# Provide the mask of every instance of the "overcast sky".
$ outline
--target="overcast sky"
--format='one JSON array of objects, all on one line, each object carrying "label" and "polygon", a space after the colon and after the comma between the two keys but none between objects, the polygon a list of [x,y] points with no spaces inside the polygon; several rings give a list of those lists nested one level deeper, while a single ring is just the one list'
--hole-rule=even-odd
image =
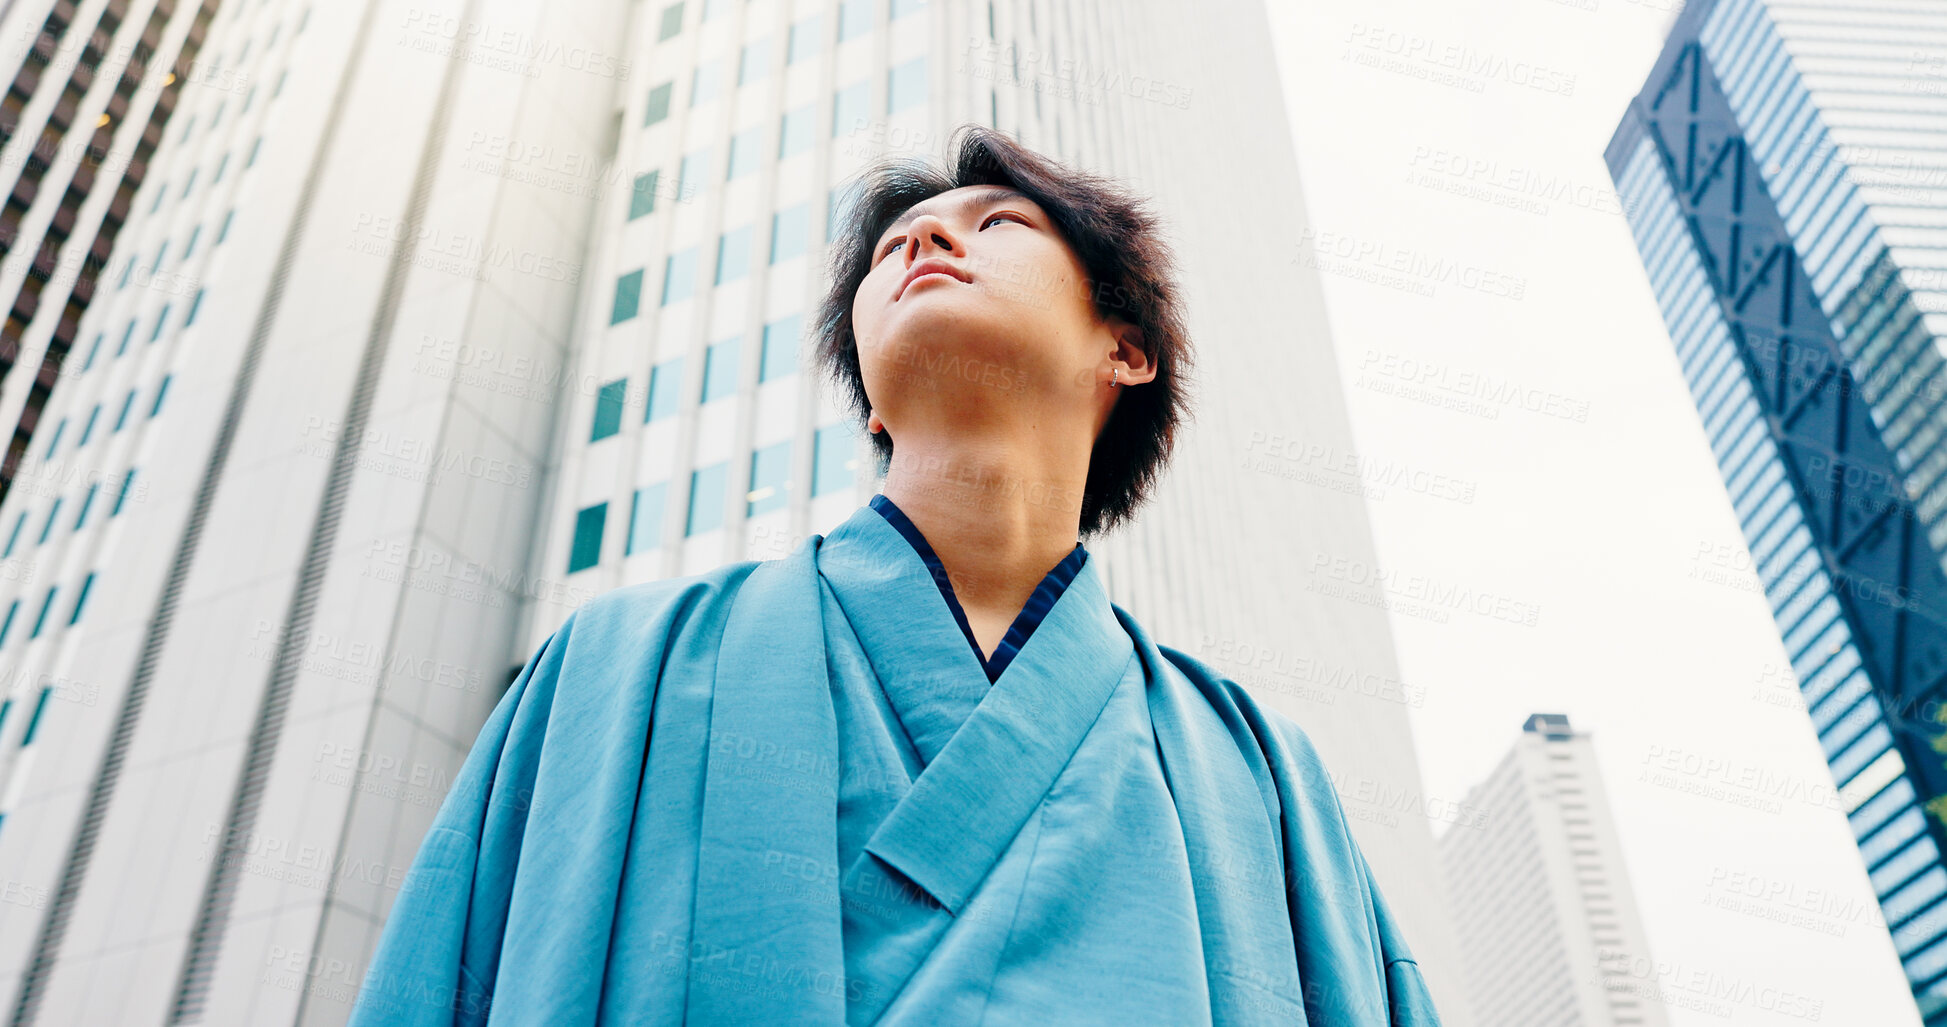
[{"label": "overcast sky", "polygon": [[[1321,261],[1334,339],[1362,458],[1412,464],[1474,485],[1471,504],[1398,488],[1370,505],[1382,564],[1538,606],[1533,628],[1479,617],[1444,623],[1394,616],[1404,679],[1427,690],[1414,724],[1429,795],[1461,795],[1494,768],[1532,711],[1562,712],[1593,735],[1673,1024],[1919,1024],[1815,740],[1712,458],[1602,161],[1602,148],[1651,67],[1672,16],[1668,4],[1596,0],[1269,0],[1317,245],[1354,257]],[[1366,281],[1382,262],[1451,260],[1470,270],[1467,282]],[[1541,410],[1497,403],[1454,405],[1470,375],[1513,384]],[[1458,55],[1477,73],[1442,67]]]}]

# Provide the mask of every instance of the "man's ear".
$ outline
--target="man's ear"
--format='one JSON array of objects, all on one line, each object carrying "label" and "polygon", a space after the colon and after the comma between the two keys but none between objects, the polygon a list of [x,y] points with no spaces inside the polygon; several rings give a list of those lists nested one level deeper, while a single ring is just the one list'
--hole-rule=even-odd
[{"label": "man's ear", "polygon": [[1116,346],[1111,355],[1111,363],[1120,369],[1118,377],[1120,384],[1130,385],[1146,383],[1156,378],[1157,368],[1150,358],[1146,348],[1144,335],[1139,326],[1112,319],[1109,324]]}]

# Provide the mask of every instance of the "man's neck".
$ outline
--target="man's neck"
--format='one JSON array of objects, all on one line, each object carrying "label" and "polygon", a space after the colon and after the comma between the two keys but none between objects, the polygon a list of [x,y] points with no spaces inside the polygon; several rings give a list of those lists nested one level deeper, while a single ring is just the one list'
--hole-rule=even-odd
[{"label": "man's neck", "polygon": [[982,442],[911,439],[898,442],[883,491],[920,531],[939,558],[983,652],[990,654],[1046,574],[1071,552],[1077,540],[1087,459],[1035,450],[1031,445]]}]

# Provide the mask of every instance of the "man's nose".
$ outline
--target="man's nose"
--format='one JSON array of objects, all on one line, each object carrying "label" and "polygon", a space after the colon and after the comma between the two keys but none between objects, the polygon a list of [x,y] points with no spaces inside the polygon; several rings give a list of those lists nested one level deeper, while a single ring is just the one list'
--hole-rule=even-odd
[{"label": "man's nose", "polygon": [[907,250],[909,264],[925,256],[943,255],[964,256],[957,238],[939,217],[929,214],[916,217],[909,228],[910,244]]}]

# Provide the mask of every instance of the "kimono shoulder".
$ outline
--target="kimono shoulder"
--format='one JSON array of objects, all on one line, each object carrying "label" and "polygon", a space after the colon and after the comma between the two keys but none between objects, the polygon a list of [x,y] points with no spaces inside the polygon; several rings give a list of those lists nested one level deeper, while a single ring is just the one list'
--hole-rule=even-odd
[{"label": "kimono shoulder", "polygon": [[1132,617],[1117,610],[1141,648],[1152,648],[1168,673],[1180,674],[1214,709],[1258,777],[1277,830],[1307,1007],[1313,1023],[1367,1023],[1379,1018],[1395,1027],[1430,1027],[1440,1022],[1421,971],[1357,844],[1323,760],[1304,730],[1287,716],[1260,705],[1246,690],[1195,658],[1173,648],[1152,645]]}]

